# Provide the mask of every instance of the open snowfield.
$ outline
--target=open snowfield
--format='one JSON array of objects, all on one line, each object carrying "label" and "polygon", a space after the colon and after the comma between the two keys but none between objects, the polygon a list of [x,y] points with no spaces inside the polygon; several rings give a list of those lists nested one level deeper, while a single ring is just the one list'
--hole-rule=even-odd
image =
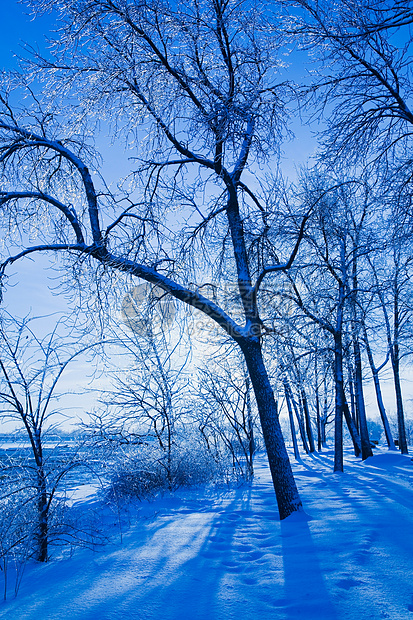
[{"label": "open snowfield", "polygon": [[308,518],[292,518],[279,522],[269,471],[263,455],[256,458],[256,476],[251,486],[220,492],[182,491],[172,498],[161,498],[140,508],[138,517],[124,535],[122,545],[114,534],[114,542],[98,552],[80,550],[70,559],[27,567],[17,599],[11,598],[0,605],[0,617],[9,620],[276,620],[366,620],[370,619],[413,620],[413,464],[410,457],[377,449],[375,456],[364,463],[354,459],[350,450],[346,452],[345,474],[333,474],[331,450],[292,463]]}]

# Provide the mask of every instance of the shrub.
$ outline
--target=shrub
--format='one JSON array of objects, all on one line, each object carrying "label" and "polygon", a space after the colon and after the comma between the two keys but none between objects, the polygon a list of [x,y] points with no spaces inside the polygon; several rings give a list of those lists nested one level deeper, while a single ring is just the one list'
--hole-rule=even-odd
[{"label": "shrub", "polygon": [[113,453],[111,462],[107,464],[106,478],[108,482],[105,489],[106,500],[118,502],[127,501],[134,498],[139,500],[150,499],[161,493],[205,484],[228,482],[231,477],[231,464],[221,461],[217,463],[209,452],[200,443],[187,444],[174,449],[168,455],[154,445],[143,444],[138,446],[123,446]]}]

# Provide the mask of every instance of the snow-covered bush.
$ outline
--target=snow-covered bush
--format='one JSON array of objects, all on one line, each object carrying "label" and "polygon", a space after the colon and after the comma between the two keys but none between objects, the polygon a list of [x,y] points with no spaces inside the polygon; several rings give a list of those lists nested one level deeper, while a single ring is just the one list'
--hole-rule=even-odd
[{"label": "snow-covered bush", "polygon": [[380,442],[384,433],[383,431],[383,427],[380,420],[378,419],[374,419],[376,420],[369,419],[368,422],[368,427],[370,439],[373,442]]},{"label": "snow-covered bush", "polygon": [[112,454],[112,458],[106,462],[106,469],[105,476],[107,480],[104,492],[107,499],[118,502],[136,498],[140,500],[153,498],[157,494],[182,488],[200,485],[222,480],[223,472],[207,450],[201,444],[189,443],[177,447],[170,453],[165,453],[158,447],[148,443],[135,446],[120,446]]}]

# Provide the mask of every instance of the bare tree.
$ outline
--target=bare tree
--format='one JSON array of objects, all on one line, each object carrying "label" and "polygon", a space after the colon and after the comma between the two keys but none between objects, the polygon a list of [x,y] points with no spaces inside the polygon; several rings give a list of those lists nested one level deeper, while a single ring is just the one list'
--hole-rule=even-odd
[{"label": "bare tree", "polygon": [[[242,349],[257,403],[281,519],[302,508],[278,420],[278,413],[262,352],[263,325],[258,304],[260,287],[267,274],[289,270],[297,253],[307,217],[305,211],[301,228],[284,261],[263,252],[264,264],[249,249],[258,236],[264,239],[273,219],[259,197],[258,163],[264,165],[278,149],[288,85],[277,71],[278,35],[257,4],[240,0],[231,4],[220,0],[139,3],[121,0],[61,1],[57,3],[47,0],[36,5],[59,9],[64,24],[52,61],[36,58],[36,75],[49,82],[48,92],[58,96],[42,103],[38,95],[31,106],[19,111],[13,105],[13,94],[2,88],[0,120],[3,185],[0,197],[9,231],[17,230],[20,251],[3,260],[2,271],[23,257],[44,251],[59,253],[73,264],[79,278],[89,261],[102,265],[100,277],[119,272],[151,283],[215,321]],[[115,136],[125,137],[136,155],[128,186],[115,195],[94,174],[88,139],[99,119],[106,119]],[[26,235],[27,231],[38,240],[32,245]]]},{"label": "bare tree", "polygon": [[64,477],[75,467],[81,463],[75,453],[61,456],[60,463],[54,462],[45,447],[46,438],[61,420],[61,411],[52,408],[58,397],[58,388],[59,382],[68,365],[83,353],[90,349],[90,344],[81,348],[68,345],[57,336],[57,327],[45,338],[38,338],[32,328],[32,320],[28,319],[20,321],[3,315],[0,325],[0,389],[1,419],[12,421],[26,436],[30,446],[31,459],[22,458],[4,465],[5,478],[10,478],[10,473],[17,472],[9,486],[3,485],[2,499],[10,494],[17,495],[23,491],[22,505],[29,503],[34,506],[36,524],[32,524],[36,542],[34,555],[38,561],[45,562],[48,558],[49,532],[49,518],[57,490]]},{"label": "bare tree", "polygon": [[347,166],[351,162],[380,163],[379,175],[385,174],[388,166],[407,167],[407,176],[410,176],[411,166],[410,148],[413,122],[413,114],[409,105],[412,89],[410,58],[412,45],[411,20],[412,13],[410,3],[405,1],[393,3],[349,0],[294,0],[290,3],[303,10],[291,25],[292,29],[300,38],[302,44],[321,65],[320,71],[307,90],[312,111],[316,108],[324,116],[327,126],[323,136],[322,158],[335,165],[339,160]]}]

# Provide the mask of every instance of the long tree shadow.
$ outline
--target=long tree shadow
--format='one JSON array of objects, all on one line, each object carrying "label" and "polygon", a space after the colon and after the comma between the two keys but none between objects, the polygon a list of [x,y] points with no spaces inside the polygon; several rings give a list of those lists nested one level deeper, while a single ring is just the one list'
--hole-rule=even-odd
[{"label": "long tree shadow", "polygon": [[321,619],[335,620],[337,616],[326,587],[308,522],[309,518],[305,515],[296,515],[288,518],[281,522],[281,536],[284,571],[285,605],[286,619],[291,620],[304,620]]}]

